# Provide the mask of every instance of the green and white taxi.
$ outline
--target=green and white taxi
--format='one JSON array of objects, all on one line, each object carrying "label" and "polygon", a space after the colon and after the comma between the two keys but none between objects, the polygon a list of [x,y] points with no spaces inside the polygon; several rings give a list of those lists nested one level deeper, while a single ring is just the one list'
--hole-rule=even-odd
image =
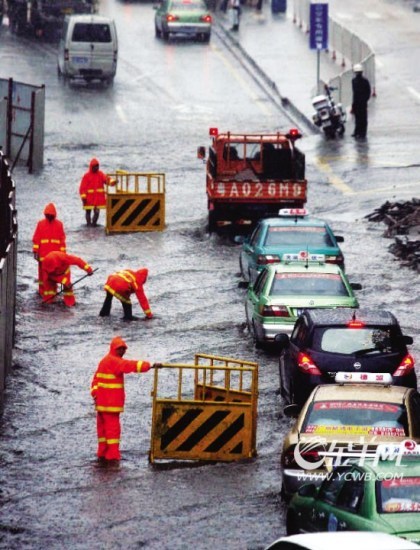
[{"label": "green and white taxi", "polygon": [[280,333],[292,333],[295,322],[304,309],[323,308],[337,308],[342,307],[355,308],[359,307],[358,301],[353,291],[361,289],[361,285],[349,282],[348,278],[338,265],[325,264],[325,256],[302,251],[298,253],[283,254],[282,263],[269,265],[264,268],[258,276],[254,284],[249,284],[246,297],[246,317],[247,325],[257,347],[274,341],[276,335]]},{"label": "green and white taxi", "polygon": [[[420,545],[420,454],[416,453],[396,463],[395,459],[391,461],[367,462],[362,465],[350,464],[336,468],[331,475],[318,487],[312,484],[303,485],[290,501],[287,514],[287,534],[303,532],[334,531],[377,531],[397,535]],[[416,448],[415,442],[405,442],[410,444]],[[398,452],[394,455],[399,456]]]}]

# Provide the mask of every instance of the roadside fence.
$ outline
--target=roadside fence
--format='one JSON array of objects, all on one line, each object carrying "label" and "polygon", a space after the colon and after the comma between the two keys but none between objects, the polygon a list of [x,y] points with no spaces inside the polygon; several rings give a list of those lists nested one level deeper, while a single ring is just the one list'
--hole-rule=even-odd
[{"label": "roadside fence", "polygon": [[[328,37],[329,49],[326,53],[341,65],[342,71],[338,76],[330,80],[328,84],[337,89],[332,92],[334,100],[339,102],[346,106],[351,105],[352,99],[352,90],[351,81],[354,75],[352,68],[354,64],[361,63],[364,69],[364,74],[368,79],[372,88],[372,95],[376,97],[375,64],[375,54],[369,45],[358,37],[354,32],[339,23],[329,16],[328,21]],[[310,27],[310,0],[293,0],[293,21],[301,28],[303,32],[309,33]]]},{"label": "roadside fence", "polygon": [[15,207],[15,185],[12,179],[8,162],[0,149],[0,403],[3,404],[3,394],[6,384],[6,379],[11,369],[12,363],[12,354],[15,338],[16,283],[17,269],[17,213]]}]

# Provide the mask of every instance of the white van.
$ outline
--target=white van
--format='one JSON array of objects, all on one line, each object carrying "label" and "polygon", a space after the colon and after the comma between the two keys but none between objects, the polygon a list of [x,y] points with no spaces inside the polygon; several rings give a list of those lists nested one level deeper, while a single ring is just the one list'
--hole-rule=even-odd
[{"label": "white van", "polygon": [[58,74],[65,77],[89,81],[97,79],[111,84],[116,73],[118,50],[117,35],[114,21],[110,18],[98,15],[72,15],[65,18],[62,35],[59,45],[58,56]]}]

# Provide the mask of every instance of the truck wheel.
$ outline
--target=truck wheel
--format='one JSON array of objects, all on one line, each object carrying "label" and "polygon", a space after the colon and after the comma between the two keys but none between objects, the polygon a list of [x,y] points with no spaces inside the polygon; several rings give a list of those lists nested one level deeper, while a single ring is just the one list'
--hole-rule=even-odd
[{"label": "truck wheel", "polygon": [[216,216],[214,211],[209,211],[208,216],[208,232],[211,233],[215,232],[216,230]]}]

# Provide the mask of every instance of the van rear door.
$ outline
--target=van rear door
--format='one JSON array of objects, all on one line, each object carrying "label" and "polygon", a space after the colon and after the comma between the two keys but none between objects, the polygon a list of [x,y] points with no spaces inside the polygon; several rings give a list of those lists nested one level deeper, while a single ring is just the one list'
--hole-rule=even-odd
[{"label": "van rear door", "polygon": [[113,22],[97,22],[92,20],[91,22],[76,22],[74,26],[71,38],[70,61],[73,66],[78,68],[80,74],[88,76],[106,77],[114,75],[116,71],[117,51],[116,34],[115,27]]}]

